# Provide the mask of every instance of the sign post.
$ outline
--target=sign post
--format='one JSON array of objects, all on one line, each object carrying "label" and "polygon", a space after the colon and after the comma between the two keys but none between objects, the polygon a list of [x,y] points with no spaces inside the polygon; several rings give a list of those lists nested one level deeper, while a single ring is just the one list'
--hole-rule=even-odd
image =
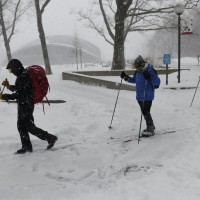
[{"label": "sign post", "polygon": [[172,63],[171,62],[171,55],[169,54],[164,54],[163,59],[163,64],[167,65],[166,66],[166,85],[168,85],[168,64]]}]

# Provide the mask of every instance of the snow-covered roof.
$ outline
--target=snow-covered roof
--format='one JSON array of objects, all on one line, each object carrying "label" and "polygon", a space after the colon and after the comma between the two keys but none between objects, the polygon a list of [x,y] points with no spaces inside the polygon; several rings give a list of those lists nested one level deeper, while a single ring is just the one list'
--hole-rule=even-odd
[{"label": "snow-covered roof", "polygon": [[[96,63],[101,61],[101,53],[99,48],[95,45],[90,42],[83,39],[77,38],[77,42],[75,42],[75,38],[71,36],[55,35],[53,36],[47,36],[46,39],[50,61],[51,64],[71,64],[76,63],[76,49],[77,47],[78,57],[78,61],[80,64],[81,60],[81,56],[82,58],[82,62],[85,63]],[[39,64],[44,64],[42,51],[39,38],[38,40],[34,40],[27,44],[22,47],[13,53],[12,57],[21,60],[24,65]]]}]

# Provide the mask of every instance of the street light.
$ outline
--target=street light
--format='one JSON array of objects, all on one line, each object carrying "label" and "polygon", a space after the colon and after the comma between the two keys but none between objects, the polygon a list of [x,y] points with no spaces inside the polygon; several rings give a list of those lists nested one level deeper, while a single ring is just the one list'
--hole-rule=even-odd
[{"label": "street light", "polygon": [[181,46],[181,24],[180,26],[181,17],[180,17],[182,13],[183,13],[185,9],[184,5],[180,4],[178,4],[174,7],[174,11],[178,16],[178,83],[180,83],[180,62]]}]

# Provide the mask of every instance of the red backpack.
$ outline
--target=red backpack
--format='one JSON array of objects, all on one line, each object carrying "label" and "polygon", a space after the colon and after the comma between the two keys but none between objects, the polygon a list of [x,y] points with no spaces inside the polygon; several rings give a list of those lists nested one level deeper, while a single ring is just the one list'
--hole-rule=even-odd
[{"label": "red backpack", "polygon": [[27,68],[27,71],[30,77],[33,84],[34,90],[34,97],[33,102],[34,104],[42,102],[43,98],[46,97],[49,87],[48,78],[47,80],[46,74],[44,68],[38,65],[32,65]]}]

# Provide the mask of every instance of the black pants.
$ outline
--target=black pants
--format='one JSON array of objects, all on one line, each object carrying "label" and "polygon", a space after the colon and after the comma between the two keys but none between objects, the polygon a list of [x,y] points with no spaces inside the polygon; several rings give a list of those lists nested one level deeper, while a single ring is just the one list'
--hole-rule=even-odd
[{"label": "black pants", "polygon": [[48,142],[49,137],[53,136],[46,131],[45,131],[35,126],[34,121],[33,113],[34,109],[34,105],[30,104],[32,105],[18,105],[18,117],[17,126],[20,136],[22,145],[22,149],[23,148],[29,147],[32,148],[32,145],[30,139],[29,134],[30,132],[33,136],[34,135],[42,140],[47,140]]},{"label": "black pants", "polygon": [[143,115],[146,122],[147,127],[152,126],[154,126],[153,120],[151,115],[150,112],[152,104],[152,101],[138,101],[139,105],[140,105],[141,111]]}]

